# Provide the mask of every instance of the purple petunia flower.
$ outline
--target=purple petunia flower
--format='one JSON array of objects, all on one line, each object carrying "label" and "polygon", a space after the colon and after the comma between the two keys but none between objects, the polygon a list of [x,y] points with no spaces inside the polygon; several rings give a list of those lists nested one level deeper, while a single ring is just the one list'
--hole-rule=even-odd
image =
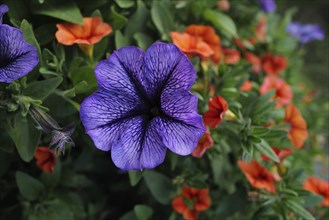
[{"label": "purple petunia flower", "polygon": [[186,155],[191,154],[205,130],[201,115],[197,114],[197,96],[188,92],[197,77],[193,66],[187,57],[174,44],[155,43],[145,52],[138,48],[132,46],[124,47],[116,51],[106,60],[100,62],[95,69],[96,76],[98,83],[98,91],[86,99],[81,105],[80,116],[88,135],[92,138],[96,147],[105,151],[111,151],[112,160],[117,167],[126,170],[140,170],[144,168],[153,168],[160,164],[164,161],[167,148],[180,155]]},{"label": "purple petunia flower", "polygon": [[314,24],[303,24],[296,22],[291,22],[287,27],[286,31],[294,37],[298,39],[300,42],[304,44],[310,42],[308,41],[317,40],[323,40],[324,38],[324,32],[318,25]]},{"label": "purple petunia flower", "polygon": [[31,71],[37,65],[39,60],[36,48],[29,44],[24,41],[22,32],[16,28],[7,25],[2,23],[2,15],[8,11],[8,7],[5,5],[0,5],[0,82],[9,83],[17,79],[22,77]]},{"label": "purple petunia flower", "polygon": [[269,13],[274,12],[276,8],[276,5],[275,0],[258,0],[260,6],[263,11]]}]

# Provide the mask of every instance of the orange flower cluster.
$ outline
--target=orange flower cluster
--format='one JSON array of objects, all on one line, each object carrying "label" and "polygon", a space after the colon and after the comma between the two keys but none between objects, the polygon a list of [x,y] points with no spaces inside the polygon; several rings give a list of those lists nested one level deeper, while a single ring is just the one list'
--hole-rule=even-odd
[{"label": "orange flower cluster", "polygon": [[203,118],[206,125],[212,128],[216,128],[221,122],[224,117],[225,113],[228,109],[228,105],[226,101],[223,97],[219,96],[217,96],[215,97],[210,99],[208,103],[208,111],[204,113]]},{"label": "orange flower cluster", "polygon": [[289,130],[288,137],[294,146],[299,149],[300,148],[304,145],[304,143],[308,136],[307,127],[307,125],[303,117],[297,108],[292,104],[291,104],[286,107],[285,112],[285,121],[290,124],[290,128]]},{"label": "orange flower cluster", "polygon": [[35,153],[34,156],[36,159],[36,166],[38,167],[42,170],[47,173],[52,173],[55,167],[56,163],[56,157],[53,151],[47,147],[41,146],[37,148]]},{"label": "orange flower cluster", "polygon": [[[207,189],[198,189],[190,187],[189,188],[188,186],[183,188],[181,194],[175,197],[172,201],[172,206],[175,211],[183,215],[184,220],[197,220],[198,218],[198,214],[200,211],[204,211],[208,209],[210,207],[211,201],[210,197],[209,196],[209,190]],[[186,199],[189,204],[186,204]]]},{"label": "orange flower cluster", "polygon": [[290,86],[282,79],[276,76],[272,75],[265,77],[264,81],[259,90],[260,94],[265,94],[272,90],[275,90],[275,94],[273,98],[273,99],[277,99],[276,108],[279,108],[286,105],[290,104],[291,101],[293,97],[293,94]]},{"label": "orange flower cluster", "polygon": [[275,186],[275,179],[273,175],[262,166],[258,163],[256,161],[252,161],[249,163],[239,160],[238,165],[243,172],[250,184],[254,187],[258,189],[264,189],[268,191],[269,192],[273,193],[276,191]]},{"label": "orange flower cluster", "polygon": [[329,182],[319,179],[315,177],[311,177],[307,178],[303,186],[304,188],[305,189],[310,191],[323,197],[323,200],[320,205],[323,206],[329,206]]},{"label": "orange flower cluster", "polygon": [[262,70],[268,74],[270,75],[274,75],[278,74],[286,68],[288,63],[285,57],[280,55],[273,55],[269,53],[267,53],[264,57],[260,57],[250,52],[245,52],[244,55],[245,59],[251,64],[252,64],[252,72],[258,74]]},{"label": "orange flower cluster", "polygon": [[221,61],[228,64],[232,64],[237,63],[240,59],[240,53],[236,50],[228,48],[222,48],[219,36],[217,35],[215,31],[211,26],[197,25],[189,25],[183,33],[177,32],[171,32],[170,35],[173,40],[173,43],[180,48],[183,52],[189,56],[200,56],[202,60],[210,59],[217,64]]}]

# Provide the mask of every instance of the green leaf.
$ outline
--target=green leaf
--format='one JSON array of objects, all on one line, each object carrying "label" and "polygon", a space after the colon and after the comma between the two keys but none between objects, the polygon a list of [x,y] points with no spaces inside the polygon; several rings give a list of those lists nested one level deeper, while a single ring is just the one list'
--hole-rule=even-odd
[{"label": "green leaf", "polygon": [[122,216],[121,216],[119,220],[138,220],[138,219],[134,211],[130,211],[126,213]]},{"label": "green leaf", "polygon": [[268,133],[263,137],[267,139],[273,138],[277,138],[275,139],[286,137],[288,133],[287,131],[283,130],[274,129],[270,129],[269,132],[270,133]]},{"label": "green leaf", "polygon": [[132,0],[114,0],[120,8],[129,8],[133,6],[134,6],[134,2],[136,1]]},{"label": "green leaf", "polygon": [[258,151],[266,156],[275,162],[279,163],[280,161],[280,160],[273,150],[272,149],[268,144],[267,142],[262,139],[261,143],[259,143],[255,144],[255,146]]},{"label": "green leaf", "polygon": [[31,161],[33,158],[34,153],[39,141],[41,135],[41,131],[35,128],[34,123],[30,116],[24,117],[19,113],[17,113],[14,117],[7,120],[6,129],[9,135],[12,139],[14,142],[19,155],[20,155],[21,159],[27,162]]},{"label": "green leaf", "polygon": [[63,78],[61,77],[56,77],[52,78],[40,81],[35,81],[29,84],[28,85],[23,91],[23,95],[32,97],[39,100],[42,100],[49,96],[61,83],[63,80]]},{"label": "green leaf", "polygon": [[97,83],[96,77],[95,77],[93,68],[88,66],[83,66],[85,67],[80,67],[71,72],[71,78],[73,82],[73,85],[77,85],[83,81],[85,81],[88,85],[90,87],[96,87]]},{"label": "green leaf", "polygon": [[68,98],[72,98],[76,96],[77,94],[81,94],[89,91],[90,87],[89,89],[88,85],[86,81],[82,81],[76,85],[72,88],[68,90],[66,90],[62,92],[61,92],[64,97]]},{"label": "green leaf", "polygon": [[146,220],[150,219],[151,215],[152,217],[153,212],[152,208],[148,207],[150,206],[142,205],[137,205],[134,207],[134,211],[136,215],[139,220]]},{"label": "green leaf", "polygon": [[308,196],[304,196],[303,198],[305,202],[304,206],[305,205],[307,207],[312,207],[317,205],[322,201],[323,201],[324,198],[322,196],[314,194],[312,194]]},{"label": "green leaf", "polygon": [[56,200],[48,201],[43,205],[42,209],[33,209],[29,210],[29,216],[28,220],[43,220],[47,219],[52,220],[75,220],[74,215],[72,211],[68,208],[66,204],[58,199],[54,199]]},{"label": "green leaf", "polygon": [[165,7],[162,3],[162,1],[153,1],[151,9],[151,17],[156,27],[162,35],[162,39],[164,40],[168,40],[170,39],[168,34],[174,29],[174,24],[172,16],[172,12],[171,14],[167,7]]},{"label": "green leaf", "polygon": [[128,22],[128,19],[122,15],[115,11],[115,7],[113,5],[110,10],[109,16],[111,27],[112,25],[113,30],[118,30],[125,26]]},{"label": "green leaf", "polygon": [[287,200],[286,202],[285,200],[285,205],[291,210],[295,212],[295,214],[296,214],[305,219],[306,220],[315,220],[315,218],[305,209],[299,204],[293,201],[289,200]]},{"label": "green leaf", "polygon": [[32,13],[41,15],[45,15],[73,23],[79,24],[83,24],[83,17],[78,7],[73,0],[48,0],[41,4],[32,1],[31,8]]},{"label": "green leaf", "polygon": [[53,40],[55,39],[55,34],[57,30],[57,29],[55,25],[56,24],[49,23],[45,24],[36,28],[35,31],[35,36],[38,41],[38,42],[40,45],[44,45],[49,43]]},{"label": "green leaf", "polygon": [[262,127],[253,127],[252,130],[252,135],[258,137],[263,137],[270,132],[270,129]]},{"label": "green leaf", "polygon": [[58,185],[59,182],[61,177],[61,162],[60,158],[57,158],[56,163],[56,165],[52,173],[51,174],[44,172],[42,172],[40,179],[44,184],[47,188],[53,188]]},{"label": "green leaf", "polygon": [[156,200],[162,204],[168,204],[170,201],[170,196],[173,191],[173,186],[169,178],[168,178],[164,175],[155,171],[147,170],[144,173],[144,179],[149,189]]},{"label": "green leaf", "polygon": [[29,17],[29,9],[26,1],[18,0],[5,0],[4,3],[8,6],[10,10],[8,12],[10,18],[13,19],[20,21]]},{"label": "green leaf", "polygon": [[237,37],[237,30],[234,21],[228,16],[218,11],[210,10],[212,9],[206,9],[204,13],[204,18],[209,21],[219,29],[228,35],[228,37]]},{"label": "green leaf", "polygon": [[129,19],[129,21],[125,28],[124,34],[128,41],[129,43],[133,38],[134,34],[139,32],[141,33],[145,33],[147,27],[146,23],[148,22],[149,18],[149,10],[148,10],[143,2],[144,1],[137,1],[137,8],[135,12]]},{"label": "green leaf", "polygon": [[44,191],[44,186],[41,182],[25,173],[20,171],[17,171],[16,174],[16,182],[21,195],[26,199],[30,201],[33,201],[37,199]]},{"label": "green leaf", "polygon": [[[42,57],[41,50],[38,42],[35,37],[32,26],[28,21],[24,19],[21,23],[20,25],[20,29],[23,31],[24,35],[24,37],[25,41],[31,44],[36,47],[39,57],[39,58]],[[42,61],[42,59],[38,59],[40,60],[41,63]]]},{"label": "green leaf", "polygon": [[145,50],[153,43],[153,39],[149,36],[145,34],[141,33],[137,33],[135,34],[134,35],[134,39],[136,40],[138,47],[143,48],[141,49]]},{"label": "green leaf", "polygon": [[142,176],[142,172],[138,171],[131,170],[133,171],[128,171],[129,179],[131,186],[133,186],[137,185],[137,184],[141,179],[143,175]]},{"label": "green leaf", "polygon": [[115,43],[116,49],[120,49],[122,47],[130,45],[129,44],[129,40],[120,32],[122,31],[116,31],[115,34]]}]

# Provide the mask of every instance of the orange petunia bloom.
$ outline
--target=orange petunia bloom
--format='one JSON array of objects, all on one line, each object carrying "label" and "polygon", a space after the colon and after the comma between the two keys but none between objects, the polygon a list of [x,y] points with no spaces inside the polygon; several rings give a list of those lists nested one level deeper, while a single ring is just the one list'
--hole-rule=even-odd
[{"label": "orange petunia bloom", "polygon": [[78,44],[81,49],[85,52],[90,53],[91,44],[93,45],[100,41],[103,38],[112,32],[112,28],[109,24],[102,22],[101,17],[84,17],[82,25],[78,24],[75,24],[67,22],[56,25],[58,29],[56,33],[56,38],[59,43],[65,45],[69,45]]},{"label": "orange petunia bloom", "polygon": [[224,117],[225,113],[228,109],[228,105],[225,99],[220,96],[216,96],[216,97],[210,99],[208,103],[208,111],[204,113],[203,117],[205,125],[210,126],[208,127],[214,128],[218,126],[221,122]]},{"label": "orange petunia bloom", "polygon": [[319,204],[322,206],[329,206],[329,182],[322,180],[316,177],[308,177],[304,183],[303,188],[310,191],[323,197],[323,201]]},{"label": "orange petunia bloom", "polygon": [[203,136],[199,139],[197,147],[196,147],[192,153],[192,156],[197,158],[201,158],[206,151],[207,149],[211,148],[213,144],[213,140],[210,134],[210,132],[208,128],[207,129]]},{"label": "orange petunia bloom", "polygon": [[36,166],[43,170],[44,172],[48,173],[52,173],[55,167],[56,163],[56,157],[53,151],[47,147],[41,146],[37,148],[35,154],[34,152],[34,156],[36,159]]},{"label": "orange petunia bloom", "polygon": [[275,179],[273,175],[262,166],[258,163],[256,161],[252,161],[249,163],[239,160],[238,165],[243,172],[247,179],[253,187],[260,189],[264,189],[268,191],[273,193],[276,191],[274,183],[275,183]]},{"label": "orange petunia bloom", "polygon": [[300,148],[304,145],[304,143],[308,136],[307,127],[307,125],[303,117],[297,108],[292,104],[291,104],[286,107],[285,112],[285,121],[289,123],[290,125],[289,134],[288,132],[288,137],[294,146],[299,149]]},{"label": "orange petunia bloom", "polygon": [[250,80],[246,80],[242,86],[240,88],[241,91],[248,91],[252,90],[252,86],[253,88],[252,83]]},{"label": "orange petunia bloom", "polygon": [[224,63],[229,64],[234,64],[240,61],[240,52],[237,50],[229,48],[223,48]]},{"label": "orange petunia bloom", "polygon": [[[175,211],[183,215],[184,219],[187,220],[197,220],[198,212],[207,210],[210,207],[211,201],[209,194],[209,190],[207,189],[198,189],[190,187],[189,188],[188,186],[183,188],[181,194],[175,197],[172,201],[172,206]],[[189,207],[184,201],[184,199],[189,201],[192,205],[194,207]]]},{"label": "orange petunia bloom", "polygon": [[199,56],[203,59],[211,58],[215,63],[219,62],[221,55],[220,39],[213,28],[211,26],[197,25],[190,25],[185,29],[184,33],[175,32],[171,32],[170,34],[172,38],[175,45],[179,47],[182,51],[188,55],[195,55]]},{"label": "orange petunia bloom", "polygon": [[263,57],[262,63],[262,67],[264,71],[268,74],[277,74],[284,70],[287,66],[287,61],[285,57],[280,55],[273,56],[273,55],[268,53],[265,57]]},{"label": "orange petunia bloom", "polygon": [[274,75],[270,75],[270,76],[265,77],[264,81],[259,90],[260,94],[265,94],[272,90],[275,90],[275,94],[273,98],[273,99],[277,99],[276,108],[279,108],[290,103],[293,97],[293,95],[291,87],[282,79]]},{"label": "orange petunia bloom", "polygon": [[264,42],[266,39],[267,22],[267,20],[266,16],[262,15],[263,16],[260,16],[257,24],[255,30],[255,39],[261,42]]},{"label": "orange petunia bloom", "polygon": [[251,64],[252,64],[252,68],[251,70],[252,72],[257,74],[260,73],[262,66],[262,59],[254,54],[249,52],[246,52],[244,55],[245,59]]},{"label": "orange petunia bloom", "polygon": [[[293,153],[293,150],[291,149],[284,148],[280,149],[280,148],[271,147],[272,149],[278,157],[280,161],[280,163],[288,156]],[[268,157],[262,154],[262,156],[261,154],[262,159],[267,160],[271,160]]]}]

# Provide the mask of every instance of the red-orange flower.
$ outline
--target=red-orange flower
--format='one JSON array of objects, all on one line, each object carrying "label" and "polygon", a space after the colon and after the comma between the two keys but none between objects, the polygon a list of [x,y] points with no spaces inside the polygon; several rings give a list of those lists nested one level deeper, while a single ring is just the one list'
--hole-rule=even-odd
[{"label": "red-orange flower", "polygon": [[250,80],[246,80],[242,86],[240,88],[241,91],[248,91],[252,90],[252,82]]},{"label": "red-orange flower", "polygon": [[311,177],[307,178],[304,184],[303,188],[310,191],[323,197],[323,201],[320,204],[320,205],[325,206],[329,206],[329,184],[328,182],[315,177]]},{"label": "red-orange flower", "polygon": [[263,16],[260,16],[257,24],[255,30],[255,39],[256,39],[261,42],[265,41],[266,39],[267,22],[267,20],[266,16],[262,15]]},{"label": "red-orange flower", "polygon": [[44,172],[48,173],[52,173],[55,167],[56,163],[56,157],[53,151],[47,147],[45,147],[41,146],[37,148],[35,154],[34,152],[34,156],[36,159],[36,166],[43,170]]},{"label": "red-orange flower", "polygon": [[[211,202],[211,200],[209,196],[209,190],[207,189],[198,189],[190,187],[189,188],[188,186],[183,188],[181,194],[175,197],[172,201],[172,206],[175,211],[183,215],[184,219],[187,220],[197,220],[198,212],[207,210],[210,206]],[[193,207],[189,207],[184,201],[184,199],[189,201],[189,203],[191,203]]]},{"label": "red-orange flower", "polygon": [[192,156],[197,158],[201,158],[206,151],[207,149],[211,148],[213,144],[213,140],[210,134],[210,132],[208,128],[207,129],[203,136],[199,139],[197,147],[196,147],[192,153]]},{"label": "red-orange flower", "polygon": [[286,107],[285,112],[285,121],[289,123],[290,125],[289,134],[288,132],[288,137],[294,146],[298,149],[302,147],[304,143],[308,136],[307,127],[307,125],[303,117],[297,108],[292,104],[291,104]]},{"label": "red-orange flower", "polygon": [[276,108],[282,107],[282,106],[290,104],[291,101],[293,97],[293,94],[290,86],[282,79],[274,75],[270,75],[270,76],[265,77],[264,81],[259,90],[260,94],[265,94],[272,90],[275,90],[275,94],[273,98],[273,99],[277,99]]},{"label": "red-orange flower", "polygon": [[55,35],[58,42],[64,45],[69,45],[78,44],[82,51],[87,55],[92,56],[93,50],[92,46],[98,42],[107,35],[112,32],[112,28],[109,24],[102,22],[101,17],[84,17],[82,25],[78,24],[69,23],[67,22],[56,25],[58,29]]},{"label": "red-orange flower", "polygon": [[86,44],[91,45],[96,43],[100,41],[104,37],[112,32],[112,29],[110,25],[106,23],[103,23],[100,17],[84,17],[82,25],[70,23],[66,22],[61,24],[57,24],[58,31],[56,33],[56,38],[58,42],[65,45],[80,44]]},{"label": "red-orange flower", "polygon": [[243,172],[247,179],[253,187],[260,189],[264,189],[268,191],[273,193],[276,191],[275,186],[275,179],[271,173],[265,169],[265,168],[255,161],[252,161],[249,163],[239,160],[238,165]]},{"label": "red-orange flower", "polygon": [[213,28],[211,26],[197,25],[190,25],[185,29],[184,33],[175,32],[171,32],[170,34],[173,40],[174,44],[178,46],[182,51],[188,55],[197,55],[204,59],[211,57],[211,58],[215,63],[219,62],[221,55],[220,39]]},{"label": "red-orange flower", "polygon": [[262,59],[254,54],[249,52],[246,52],[244,55],[245,59],[251,64],[252,64],[252,71],[253,73],[257,73],[257,74],[261,71],[262,65]]},{"label": "red-orange flower", "polygon": [[[281,163],[287,156],[288,156],[293,153],[293,150],[291,149],[284,148],[280,149],[280,148],[271,147],[272,149],[278,157]],[[261,155],[264,160],[271,160],[268,157],[262,154],[263,155]]]},{"label": "red-orange flower", "polygon": [[240,52],[237,50],[229,48],[223,48],[224,63],[225,62],[227,64],[234,64],[238,62],[239,62],[240,58]]},{"label": "red-orange flower", "polygon": [[228,109],[228,105],[225,99],[220,96],[216,96],[216,97],[210,99],[208,103],[208,111],[204,113],[203,117],[204,121],[205,124],[210,127],[213,128],[217,127],[221,122],[224,117],[225,113]]},{"label": "red-orange flower", "polygon": [[268,53],[263,59],[262,62],[262,67],[264,71],[268,74],[277,74],[284,70],[287,66],[287,61],[285,57],[280,55],[273,56],[273,55]]}]

